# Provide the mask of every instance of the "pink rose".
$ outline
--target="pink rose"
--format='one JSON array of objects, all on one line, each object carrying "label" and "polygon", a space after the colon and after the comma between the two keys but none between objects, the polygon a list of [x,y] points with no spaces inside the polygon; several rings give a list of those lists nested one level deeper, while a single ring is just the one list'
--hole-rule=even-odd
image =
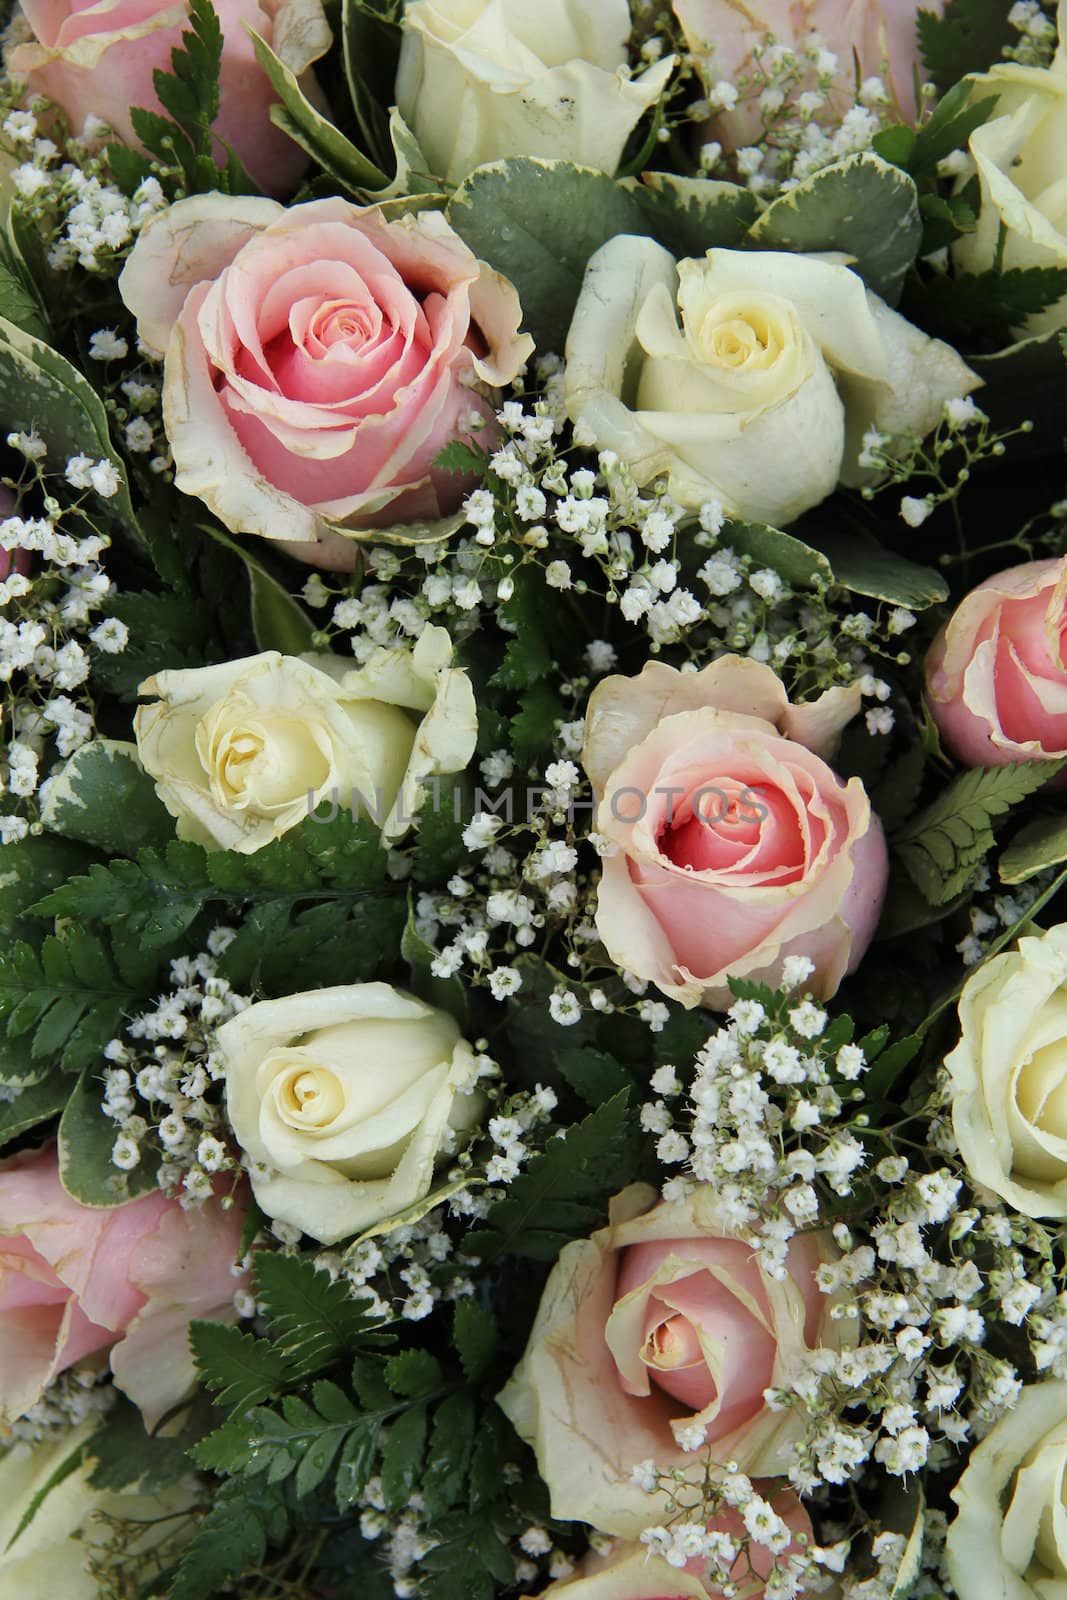
[{"label": "pink rose", "polygon": [[[605,1558],[591,1553],[574,1577],[551,1585],[539,1600],[727,1600],[720,1581],[709,1575],[708,1561],[698,1556],[679,1570],[661,1556],[650,1554],[647,1544],[617,1544]],[[773,1555],[766,1546],[750,1543],[740,1512],[728,1507],[708,1525],[709,1531],[724,1534],[744,1546],[727,1581],[738,1586],[730,1592],[747,1600],[764,1600],[763,1580],[769,1575]],[[769,1499],[773,1509],[793,1534],[812,1542],[812,1522],[795,1494],[787,1490],[773,1494],[773,1484],[756,1482],[754,1489]],[[799,1548],[795,1536],[790,1551]]]},{"label": "pink rose", "polygon": [[614,1200],[609,1227],[564,1248],[547,1282],[525,1355],[498,1401],[522,1438],[531,1445],[551,1495],[552,1515],[632,1538],[663,1517],[664,1495],[648,1494],[631,1480],[634,1463],[650,1458],[663,1470],[678,1468],[697,1483],[705,1471],[703,1453],[684,1450],[677,1436],[700,1431],[718,1460],[733,1460],[749,1476],[773,1476],[783,1471],[802,1420],[793,1409],[770,1410],[763,1391],[796,1373],[807,1350],[836,1341],[845,1328],[829,1316],[831,1302],[817,1289],[816,1268],[837,1253],[827,1235],[799,1234],[789,1247],[784,1278],[771,1278],[752,1249],[724,1219],[712,1187],[701,1185],[682,1203],[657,1203],[654,1189],[636,1184]]},{"label": "pink rose", "polygon": [[519,333],[520,305],[511,283],[477,260],[439,212],[429,210],[388,221],[381,211],[332,198],[286,209],[269,201],[203,196],[180,201],[144,228],[119,282],[145,342],[165,355],[164,419],[175,462],[177,488],[202,498],[231,530],[282,541],[300,560],[350,570],[357,559],[353,539],[377,525],[441,517],[457,507],[468,485],[432,465],[446,443],[481,426],[484,439],[495,411],[492,387],[510,382],[534,346]]},{"label": "pink rose", "polygon": [[858,777],[843,783],[822,758],[859,705],[859,685],[829,690],[809,705],[792,706],[773,671],[747,658],[724,656],[693,675],[650,662],[636,678],[606,677],[588,702],[583,760],[597,799],[596,827],[617,849],[603,860],[595,925],[612,961],[684,1004],[726,1009],[732,1002],[726,975],[776,982],[787,956],[806,956],[814,963],[811,991],[826,999],[858,964],[875,931],[889,872],[884,835]]},{"label": "pink rose", "polygon": [[[689,47],[700,56],[709,56],[708,73],[711,81],[738,84],[741,77],[754,71],[753,51],[773,35],[776,43],[801,53],[814,43],[837,57],[829,94],[829,113],[839,119],[855,104],[856,78],[881,77],[891,103],[891,114],[911,123],[916,118],[915,74],[922,78],[922,62],[918,44],[917,19],[920,8],[940,13],[944,0],[755,0],[741,7],[735,0],[672,0]],[[759,77],[754,92],[742,91],[736,107],[715,116],[708,132],[731,150],[749,145],[760,135],[765,120],[758,106]]]},{"label": "pink rose", "polygon": [[60,1182],[56,1146],[50,1145],[0,1162],[0,1415],[9,1422],[26,1413],[56,1375],[88,1355],[110,1348],[114,1382],[140,1407],[149,1428],[192,1390],[195,1374],[188,1343],[188,1324],[193,1319],[235,1321],[233,1298],[242,1281],[232,1274],[245,1218],[239,1204],[227,1211],[215,1202],[187,1210],[157,1191],[113,1208],[90,1208],[71,1199]]},{"label": "pink rose", "polygon": [[927,701],[943,740],[962,763],[972,766],[988,766],[1067,756],[1067,557],[1021,564],[987,579],[963,599],[930,648],[925,665]]},{"label": "pink rose", "polygon": [[[64,109],[76,134],[91,114],[108,123],[119,139],[140,150],[130,119],[131,106],[163,112],[153,85],[153,71],[171,69],[171,54],[188,22],[188,7],[183,0],[89,0],[27,0],[22,9],[36,38],[14,49],[9,62],[13,75],[25,80],[30,93],[44,95]],[[309,162],[306,153],[270,121],[269,110],[278,97],[257,62],[245,22],[260,34],[299,78],[329,47],[332,38],[319,0],[215,0],[225,40],[220,76],[220,111],[213,128],[220,141],[230,143],[256,182],[270,193],[291,194]],[[215,155],[226,159],[220,142]]]}]

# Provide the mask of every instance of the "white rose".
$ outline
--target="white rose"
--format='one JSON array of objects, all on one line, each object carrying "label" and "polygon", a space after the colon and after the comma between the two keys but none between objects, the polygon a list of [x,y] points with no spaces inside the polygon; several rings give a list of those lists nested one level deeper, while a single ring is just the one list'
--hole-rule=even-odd
[{"label": "white rose", "polygon": [[216,1035],[224,1064],[228,1113],[236,1136],[252,1163],[251,1182],[257,1202],[269,1216],[292,1224],[326,1244],[364,1230],[416,1203],[429,1192],[438,1160],[448,1156],[482,1113],[484,1098],[474,1089],[478,1072],[475,1054],[449,1015],[383,983],[328,988],[254,1004],[223,1025]]},{"label": "white rose", "polygon": [[1024,1388],[1011,1411],[1001,1418],[973,1453],[966,1470],[951,1495],[960,1511],[949,1529],[945,1553],[948,1572],[956,1593],[970,1600],[1051,1600],[1067,1592],[1067,1519],[1064,1514],[1063,1487],[1067,1463],[1067,1382],[1052,1381]]},{"label": "white rose", "polygon": [[481,164],[512,155],[560,158],[614,174],[631,131],[663,92],[675,61],[670,56],[631,80],[624,70],[631,22],[627,0],[446,0],[414,0],[405,7],[396,94],[399,111],[412,130],[434,173],[454,185]]},{"label": "white rose", "polygon": [[87,1482],[94,1464],[90,1453],[81,1466],[48,1491],[25,1530],[15,1536],[24,1517],[59,1468],[80,1445],[88,1443],[97,1424],[94,1419],[57,1438],[33,1446],[15,1445],[0,1458],[0,1600],[97,1600],[101,1589],[88,1564],[96,1546],[99,1553],[114,1540],[114,1525],[95,1517],[114,1517],[146,1523],[146,1532],[125,1545],[126,1560],[171,1537],[181,1538],[184,1530],[176,1518],[192,1505],[195,1497],[188,1487],[179,1484],[158,1494],[108,1493],[93,1490]]},{"label": "white rose", "polygon": [[402,834],[420,804],[427,777],[463,770],[474,752],[478,724],[473,691],[465,670],[451,667],[452,645],[446,630],[428,626],[412,651],[379,649],[358,671],[334,656],[289,657],[273,652],[204,668],[164,671],[140,685],[141,695],[158,697],[135,713],[134,726],[140,758],[166,808],[177,820],[179,838],[251,854],[298,824],[325,798],[343,806],[363,804],[382,825],[386,839]]},{"label": "white rose", "polygon": [[966,982],[958,1005],[963,1037],[946,1060],[953,1087],[953,1121],[959,1148],[972,1177],[1030,1217],[1067,1217],[1067,923],[1038,936],[1019,939],[1017,948],[989,960]]},{"label": "white rose", "polygon": [[[972,273],[992,268],[999,258],[1002,269],[1067,268],[1067,46],[1067,4],[1061,4],[1059,12],[1060,44],[1049,70],[1004,62],[973,81],[972,102],[997,94],[998,100],[994,116],[971,133],[969,144],[981,184],[981,207],[977,228],[953,244],[955,264]],[[1019,332],[1031,336],[1053,331],[1067,323],[1067,295],[1042,312],[1029,317]]]},{"label": "white rose", "polygon": [[865,481],[858,459],[866,429],[924,434],[937,423],[946,399],[965,395],[980,382],[953,350],[912,326],[870,291],[852,270],[828,260],[786,253],[710,249],[704,259],[676,260],[650,239],[620,234],[595,253],[588,265],[567,341],[565,383],[570,416],[589,430],[599,448],[615,451],[631,468],[640,486],[666,473],[672,496],[691,508],[717,497],[731,516],[782,525],[821,501],[838,485]]}]

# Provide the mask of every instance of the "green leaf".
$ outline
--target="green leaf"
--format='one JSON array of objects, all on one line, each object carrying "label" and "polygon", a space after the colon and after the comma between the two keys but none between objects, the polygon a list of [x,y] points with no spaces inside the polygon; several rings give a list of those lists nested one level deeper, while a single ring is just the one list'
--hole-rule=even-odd
[{"label": "green leaf", "polygon": [[545,587],[539,573],[533,568],[525,567],[516,572],[514,592],[502,608],[504,618],[517,629],[515,634],[508,638],[500,664],[490,680],[493,685],[508,689],[528,688],[548,676],[553,670],[555,658],[546,635]]},{"label": "green leaf", "polygon": [[553,745],[555,726],[563,715],[563,705],[556,693],[546,682],[536,684],[519,696],[519,712],[510,719],[510,728],[512,752],[519,767],[524,768],[537,756],[548,751]]},{"label": "green leaf", "polygon": [[938,572],[884,549],[867,535],[854,530],[847,533],[826,532],[814,525],[809,536],[831,565],[834,582],[853,592],[918,611],[946,601],[949,591],[947,583]]},{"label": "green leaf", "polygon": [[60,1114],[67,1102],[70,1086],[58,1073],[52,1073],[38,1082],[30,1082],[11,1099],[0,1100],[0,1150],[24,1133]]},{"label": "green leaf", "polygon": [[436,1409],[427,1450],[426,1466],[421,1485],[428,1516],[432,1519],[459,1502],[464,1492],[473,1446],[476,1420],[473,1399],[469,1391],[461,1391],[447,1397]]},{"label": "green leaf", "polygon": [[197,1520],[195,1533],[184,1549],[168,1593],[168,1600],[204,1600],[247,1568],[261,1564],[270,1545],[283,1543],[288,1529],[288,1518],[282,1492],[276,1485],[242,1478],[225,1483],[214,1492],[209,1510]]},{"label": "green leaf", "polygon": [[456,1301],[453,1323],[453,1344],[459,1356],[467,1380],[472,1384],[479,1384],[487,1373],[495,1356],[499,1338],[496,1320],[492,1312],[472,1297]]},{"label": "green leaf", "polygon": [[219,544],[228,549],[243,562],[249,577],[252,621],[256,642],[261,650],[276,650],[283,654],[298,655],[314,651],[314,627],[304,610],[250,549],[246,540],[243,544],[213,524],[202,524],[203,531]]},{"label": "green leaf", "polygon": [[966,74],[984,72],[1001,60],[1004,47],[1018,39],[1008,20],[1009,6],[1002,0],[949,0],[941,13],[920,9],[917,20],[920,48],[928,73],[939,91],[944,93]]},{"label": "green leaf", "polygon": [[357,121],[367,149],[380,161],[386,160],[388,151],[387,109],[378,97],[378,89],[395,82],[400,43],[400,21],[401,3],[367,4],[365,0],[342,0],[342,41],[345,72]]},{"label": "green leaf", "polygon": [[0,1055],[0,1081],[37,1081],[45,1075],[39,1063],[45,1059],[73,1073],[97,1062],[101,1051],[116,1031],[124,1008],[147,997],[141,985],[126,981],[105,944],[74,924],[67,924],[59,936],[47,936],[38,950],[19,940],[0,951],[0,1029],[5,1029],[9,1048]]},{"label": "green leaf", "polygon": [[281,102],[282,116],[272,109],[272,119],[328,173],[341,185],[361,197],[387,188],[389,177],[369,160],[307,99],[296,77],[269,45],[254,29],[246,25],[260,66]]},{"label": "green leaf", "polygon": [[588,1047],[565,1048],[556,1055],[555,1064],[563,1077],[587,1105],[594,1107],[620,1093],[632,1093],[636,1087],[635,1080],[629,1071],[612,1056],[603,1051]]},{"label": "green leaf", "polygon": [[146,1429],[139,1409],[117,1391],[114,1400],[90,1439],[88,1451],[94,1462],[88,1483],[96,1490],[119,1491],[136,1484],[141,1492],[148,1493],[167,1487],[188,1475],[189,1467],[188,1450],[203,1426],[199,1407],[193,1407],[179,1433],[150,1434]]},{"label": "green leaf", "polygon": [[839,251],[854,257],[854,269],[890,306],[898,302],[906,274],[916,258],[922,233],[917,191],[911,178],[875,154],[861,151],[825,167],[771,203],[748,232],[750,248],[796,252]]},{"label": "green leaf", "polygon": [[94,498],[94,507],[116,515],[131,532],[141,537],[134,514],[125,469],[111,442],[106,411],[96,391],[74,366],[40,339],[0,315],[0,431],[25,430],[33,423],[48,448],[47,464],[52,471],[62,474],[70,457],[80,454],[112,462],[118,477],[118,491],[109,499]]},{"label": "green leaf", "polygon": [[381,1474],[382,1494],[386,1510],[395,1513],[406,1506],[419,1481],[427,1432],[427,1414],[425,1405],[411,1406],[390,1424],[383,1454]]},{"label": "green leaf", "polygon": [[190,1325],[190,1342],[197,1367],[206,1386],[214,1392],[218,1404],[242,1411],[268,1398],[289,1381],[289,1367],[284,1353],[266,1340],[220,1322],[194,1320]]},{"label": "green leaf", "polygon": [[911,127],[901,124],[895,124],[881,130],[871,141],[871,147],[881,158],[906,171],[910,169],[911,159],[916,140],[916,132]]},{"label": "green leaf", "polygon": [[372,1473],[376,1456],[378,1425],[368,1420],[363,1422],[352,1429],[342,1449],[335,1478],[335,1496],[338,1509],[343,1512],[360,1498]]},{"label": "green leaf", "polygon": [[6,944],[17,938],[32,938],[40,934],[40,928],[34,929],[31,920],[39,914],[30,909],[34,903],[85,868],[88,853],[78,843],[46,835],[31,836],[6,844],[0,852],[0,934]]},{"label": "green leaf", "polygon": [[134,745],[106,739],[94,739],[71,756],[51,780],[42,811],[43,824],[52,833],[95,846],[110,854],[131,855],[144,846],[161,844],[174,837],[174,824],[157,797],[153,781],[141,768]]},{"label": "green leaf", "polygon": [[438,790],[427,799],[419,813],[416,832],[413,879],[417,885],[443,885],[469,856],[461,836],[472,813],[472,789],[469,777],[460,774],[449,784],[447,779],[441,783]]},{"label": "green leaf", "polygon": [[332,1281],[327,1273],[317,1270],[307,1258],[285,1256],[275,1252],[258,1252],[253,1270],[256,1297],[265,1308],[268,1334],[284,1353],[292,1378],[310,1375],[350,1352],[361,1339],[381,1327],[381,1320],[367,1310],[368,1302],[352,1295],[344,1280]]},{"label": "green leaf", "polygon": [[566,1241],[587,1235],[597,1224],[609,1194],[617,1191],[631,1176],[628,1143],[630,1128],[629,1097],[625,1092],[614,1096],[583,1120],[549,1142],[510,1185],[506,1197],[492,1206],[485,1226],[467,1235],[467,1252],[491,1260],[505,1253],[546,1261],[554,1260]]},{"label": "green leaf", "polygon": [[950,275],[942,273],[911,281],[906,306],[908,318],[921,318],[923,324],[935,327],[940,335],[959,342],[976,337],[1007,343],[1014,330],[1024,327],[1027,318],[1048,309],[1067,296],[1067,268],[1035,267]]},{"label": "green leaf", "polygon": [[1047,761],[974,769],[961,775],[938,798],[897,834],[894,843],[899,857],[916,886],[932,905],[944,904],[963,890],[994,843],[993,819],[1006,815],[1011,808],[1045,785],[1067,762]]},{"label": "green leaf", "polygon": [[82,1443],[64,1457],[41,1487],[32,1497],[5,1548],[5,1554],[10,1551],[22,1535],[32,1523],[41,1507],[50,1494],[69,1477],[80,1470],[86,1457],[87,1445]]},{"label": "green leaf", "polygon": [[[1014,428],[1025,420],[1032,426],[1025,448],[1035,454],[1060,452],[1063,441],[1063,416],[1067,411],[1067,358],[1062,329],[1047,334],[1016,341],[993,354],[968,356],[968,361],[985,382],[981,395],[981,406],[998,430]],[[1017,452],[1021,441],[1015,440],[1011,448]]]},{"label": "green leaf", "polygon": [[415,995],[427,1003],[448,1012],[464,1030],[468,1020],[467,990],[458,976],[436,977],[432,971],[432,964],[437,955],[436,951],[420,934],[416,924],[414,902],[409,900],[408,914],[400,946],[401,957],[409,964],[411,980],[408,986]]},{"label": "green leaf", "polygon": [[1056,815],[1037,819],[1020,830],[1000,857],[998,871],[1001,882],[1011,885],[1025,882],[1039,873],[1067,861],[1067,817]]},{"label": "green leaf", "polygon": [[909,169],[915,177],[934,176],[938,163],[957,150],[965,148],[972,132],[990,118],[996,107],[998,98],[996,94],[973,98],[974,86],[967,81],[955,85],[938,104],[930,118],[922,125],[914,139]]},{"label": "green leaf", "polygon": [[741,248],[746,235],[759,215],[759,204],[752,191],[734,184],[711,179],[684,177],[654,170],[645,172],[639,181],[629,180],[623,186],[636,200],[654,237],[678,258],[703,256],[709,248]]},{"label": "green leaf", "polygon": [[757,565],[772,568],[793,587],[804,588],[820,585],[829,587],[834,579],[833,570],[823,554],[794,536],[765,524],[730,521],[722,528],[722,541],[739,554],[749,556]]},{"label": "green leaf", "polygon": [[467,177],[449,201],[448,219],[477,256],[507,276],[518,290],[526,326],[541,353],[561,353],[589,259],[599,247],[620,233],[649,234],[650,227],[635,197],[604,174],[563,161],[516,157],[483,165]]},{"label": "green leaf", "polygon": [[431,1393],[440,1385],[442,1378],[440,1364],[430,1352],[410,1347],[392,1358],[385,1364],[384,1378],[395,1394],[408,1398],[422,1398]]},{"label": "green leaf", "polygon": [[0,241],[0,318],[19,328],[40,341],[47,342],[49,333],[38,297],[24,280],[10,254],[10,248],[5,241]]},{"label": "green leaf", "polygon": [[111,1154],[117,1134],[116,1123],[103,1114],[103,1083],[86,1068],[79,1078],[68,1100],[59,1125],[58,1147],[60,1176],[63,1187],[80,1204],[96,1208],[114,1207],[156,1188],[155,1163],[143,1158],[141,1165],[128,1172],[120,1171],[111,1163]]},{"label": "green leaf", "polygon": [[870,1050],[870,1055],[875,1057],[874,1063],[863,1079],[863,1090],[868,1103],[876,1103],[889,1099],[897,1080],[918,1054],[922,1044],[922,1037],[918,1035],[907,1035],[881,1051]]}]

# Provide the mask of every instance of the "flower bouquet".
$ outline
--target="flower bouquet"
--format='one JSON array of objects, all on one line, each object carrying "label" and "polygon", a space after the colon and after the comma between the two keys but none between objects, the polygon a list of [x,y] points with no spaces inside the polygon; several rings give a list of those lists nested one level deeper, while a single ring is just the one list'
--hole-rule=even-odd
[{"label": "flower bouquet", "polygon": [[1049,1600],[1067,1593],[1067,498],[1067,14],[1037,0],[817,0],[800,8],[763,0],[25,0],[5,8],[0,91],[0,681],[0,1600],[794,1600]]}]

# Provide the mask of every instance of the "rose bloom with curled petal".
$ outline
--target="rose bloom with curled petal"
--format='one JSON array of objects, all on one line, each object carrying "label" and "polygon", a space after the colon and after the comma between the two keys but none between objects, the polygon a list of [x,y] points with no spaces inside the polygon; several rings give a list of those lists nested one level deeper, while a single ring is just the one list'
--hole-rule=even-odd
[{"label": "rose bloom with curled petal", "polygon": [[[698,1556],[679,1569],[641,1544],[619,1543],[605,1556],[590,1554],[581,1564],[579,1574],[550,1586],[537,1600],[727,1600],[727,1593],[720,1583],[708,1577],[708,1562]],[[729,1577],[732,1595],[748,1600],[764,1600],[765,1591],[761,1580],[767,1578],[773,1558],[766,1545],[750,1543],[740,1512],[727,1506],[707,1526],[709,1532],[726,1535],[742,1548]],[[812,1542],[812,1522],[795,1494],[789,1491],[773,1492],[773,1485],[756,1482],[753,1486],[758,1494],[766,1489],[772,1508],[793,1534]],[[790,1550],[798,1548],[795,1537]]]},{"label": "rose bloom with curled petal", "polygon": [[706,1453],[683,1451],[677,1436],[700,1427],[717,1460],[732,1460],[749,1476],[772,1476],[784,1471],[803,1419],[793,1410],[770,1410],[763,1391],[787,1381],[813,1347],[837,1343],[847,1332],[844,1321],[829,1317],[831,1303],[816,1286],[817,1267],[838,1254],[827,1234],[799,1234],[790,1245],[783,1278],[769,1277],[752,1248],[725,1222],[712,1187],[701,1184],[682,1203],[660,1203],[649,1185],[633,1185],[612,1202],[609,1227],[565,1247],[549,1276],[524,1356],[498,1402],[533,1451],[550,1493],[553,1517],[584,1521],[605,1532],[636,1539],[645,1527],[665,1518],[665,1494],[649,1495],[632,1480],[633,1463],[650,1458],[663,1472],[678,1469],[695,1483],[703,1479]]},{"label": "rose bloom with curled petal", "polygon": [[254,1004],[223,1025],[216,1036],[225,1071],[227,1107],[235,1135],[250,1160],[253,1193],[264,1212],[328,1244],[363,1230],[418,1203],[430,1190],[438,1160],[452,1153],[482,1113],[485,1098],[476,1089],[478,1061],[450,1015],[380,982],[328,988]]},{"label": "rose bloom with curled petal", "polygon": [[404,9],[395,98],[400,112],[412,130],[433,172],[452,185],[460,182],[479,165],[511,156],[556,158],[615,174],[631,131],[662,95],[676,60],[671,56],[631,78],[625,71],[631,22],[628,0],[456,0],[410,0]]},{"label": "rose bloom with curled petal", "polygon": [[[733,0],[672,0],[690,50],[706,60],[706,75],[713,84],[724,81],[738,86],[743,76],[752,81],[756,50],[765,47],[770,35],[777,45],[801,53],[814,45],[837,57],[827,95],[829,115],[839,121],[856,103],[856,82],[881,76],[891,110],[900,121],[913,122],[918,112],[914,84],[924,76],[917,27],[919,9],[941,14],[944,0],[749,0],[741,7]],[[767,120],[757,102],[763,79],[757,70],[752,93],[741,90],[737,106],[714,115],[704,137],[717,139],[730,150],[759,142]]]},{"label": "rose bloom with curled petal", "polygon": [[[16,47],[8,61],[13,76],[25,80],[29,93],[44,95],[64,109],[76,134],[81,132],[90,114],[107,123],[121,141],[141,150],[130,119],[131,106],[165,114],[154,87],[154,71],[171,71],[171,54],[188,25],[188,4],[167,0],[27,0],[21,9],[35,38]],[[272,122],[269,108],[278,98],[257,60],[245,23],[262,36],[297,77],[304,75],[304,91],[317,92],[310,66],[330,48],[332,36],[319,0],[218,0],[216,7],[224,37],[220,74],[219,114],[213,125],[218,158],[225,160],[224,142],[233,148],[255,181],[270,194],[287,195],[296,187],[309,162],[306,153]]]},{"label": "rose bloom with curled petal", "polygon": [[865,432],[926,435],[941,418],[945,401],[966,395],[980,382],[954,350],[904,320],[841,262],[786,252],[709,249],[704,257],[677,260],[652,239],[617,234],[590,257],[567,338],[564,382],[568,412],[601,450],[612,450],[627,464],[640,487],[666,474],[671,495],[690,509],[717,498],[731,516],[783,526],[830,495],[838,485],[860,486],[874,475],[861,461]]},{"label": "rose bloom with curled petal", "polygon": [[139,708],[133,720],[138,754],[164,805],[177,820],[179,836],[206,846],[253,853],[304,821],[323,800],[369,813],[390,840],[408,829],[423,795],[423,780],[464,769],[474,752],[478,722],[473,690],[465,670],[452,666],[452,645],[445,629],[426,626],[412,650],[377,650],[359,670],[332,656],[290,657],[273,652],[207,667],[163,671],[140,685],[141,695],[158,697]]},{"label": "rose bloom with curled petal", "polygon": [[951,1496],[960,1510],[948,1530],[944,1559],[955,1593],[974,1600],[1056,1600],[1067,1591],[1067,1522],[1064,1505],[1064,1485],[1067,1474],[1067,1382],[1052,1381],[1025,1386],[1011,1408],[978,1444]]},{"label": "rose bloom with curled petal", "polygon": [[603,858],[595,925],[612,961],[683,1004],[725,1009],[732,1003],[728,975],[775,983],[787,956],[807,956],[813,963],[812,993],[827,999],[860,961],[875,931],[888,876],[884,834],[858,777],[842,782],[823,759],[859,705],[860,687],[830,689],[811,704],[792,706],[774,671],[745,657],[724,656],[692,675],[653,661],[635,678],[610,676],[597,685],[587,707],[583,761],[597,799],[596,828],[614,849]]},{"label": "rose bloom with curled petal", "polygon": [[962,1158],[975,1181],[1003,1197],[1015,1209],[1031,1217],[1067,1217],[1067,925],[1061,923],[1039,937],[1022,937],[1015,948],[986,961],[965,983],[959,1002],[961,1040],[945,1061],[951,1079],[953,1123]]},{"label": "rose bloom with curled petal", "polygon": [[[1001,60],[987,73],[970,78],[972,105],[996,96],[994,112],[969,134],[968,146],[982,191],[976,227],[952,244],[953,261],[963,272],[1067,268],[1067,169],[1063,158],[1067,143],[1067,4],[1062,0],[1057,9],[1058,48],[1048,69]],[[1067,324],[1067,293],[1041,311],[1030,314],[1015,331],[1019,338],[1047,334]],[[961,189],[972,175],[969,170],[957,180]]]},{"label": "rose bloom with curled petal", "polygon": [[424,211],[389,221],[381,210],[333,198],[285,208],[267,200],[207,195],[182,199],[143,228],[118,283],[148,348],[164,354],[163,413],[179,490],[202,499],[231,531],[277,540],[293,555],[314,565],[350,570],[356,565],[358,537],[382,526],[409,525],[412,539],[457,509],[469,482],[433,465],[445,445],[458,438],[492,439],[496,389],[513,380],[534,346],[518,332],[521,309],[513,285],[476,258],[438,211]]},{"label": "rose bloom with curled petal", "polygon": [[965,765],[990,766],[1067,756],[1067,557],[1023,563],[992,576],[970,592],[961,602],[931,646],[925,665],[927,703],[945,744]]},{"label": "rose bloom with curled petal", "polygon": [[140,1407],[148,1429],[194,1389],[196,1375],[187,1339],[191,1319],[235,1321],[233,1297],[243,1280],[233,1273],[244,1225],[244,1207],[223,1208],[217,1199],[187,1210],[157,1190],[114,1207],[87,1207],[69,1196],[61,1183],[56,1146],[39,1148],[0,1162],[0,1415],[8,1423],[28,1412],[57,1374],[93,1353],[108,1351],[115,1383]]}]

